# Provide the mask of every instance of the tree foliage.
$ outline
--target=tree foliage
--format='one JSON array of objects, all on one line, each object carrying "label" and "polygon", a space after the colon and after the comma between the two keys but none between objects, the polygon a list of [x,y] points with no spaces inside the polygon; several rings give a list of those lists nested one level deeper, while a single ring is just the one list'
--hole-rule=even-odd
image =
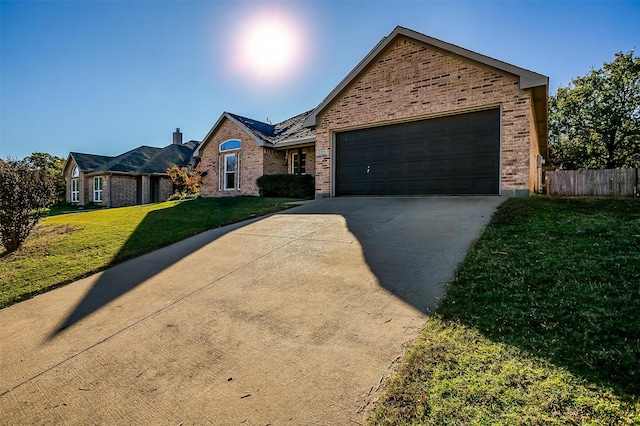
[{"label": "tree foliage", "polygon": [[29,161],[25,160],[0,159],[0,241],[8,253],[16,251],[26,239],[31,231],[40,219],[46,208],[51,205],[54,191],[54,185],[45,170],[35,168]]},{"label": "tree foliage", "polygon": [[34,169],[44,171],[48,177],[52,182],[54,186],[53,204],[59,204],[65,201],[66,191],[66,185],[63,170],[66,161],[65,158],[52,155],[47,153],[39,152],[35,152],[30,155],[31,156],[25,157],[25,161],[29,163]]},{"label": "tree foliage", "polygon": [[201,181],[201,174],[199,164],[195,169],[191,170],[185,167],[174,166],[168,169],[167,172],[174,185],[175,191],[176,194],[185,195],[195,195],[199,194]]},{"label": "tree foliage", "polygon": [[586,76],[576,78],[566,87],[560,87],[555,95],[550,97],[549,106],[549,143],[551,166],[561,169],[608,169],[628,167],[640,167],[640,58],[631,51],[627,53],[618,52],[611,63],[604,63],[602,68],[590,71]]}]

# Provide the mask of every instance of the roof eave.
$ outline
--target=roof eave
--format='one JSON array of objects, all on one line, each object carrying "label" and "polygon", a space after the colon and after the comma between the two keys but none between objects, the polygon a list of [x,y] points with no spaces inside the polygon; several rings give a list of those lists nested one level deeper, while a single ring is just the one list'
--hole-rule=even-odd
[{"label": "roof eave", "polygon": [[272,146],[275,148],[289,148],[295,146],[306,145],[310,145],[315,144],[316,138],[314,135],[313,137],[309,137],[289,140],[282,141],[277,143]]},{"label": "roof eave", "polygon": [[369,66],[371,62],[399,36],[404,36],[466,58],[471,60],[503,71],[518,76],[521,90],[541,86],[548,86],[548,77],[469,50],[417,32],[398,25],[388,36],[383,38],[330,93],[313,111],[304,122],[304,127],[313,127],[317,125],[317,116],[362,72]]},{"label": "roof eave", "polygon": [[246,133],[252,137],[256,142],[256,146],[268,146],[269,142],[263,140],[258,137],[252,132],[241,122],[232,117],[231,114],[227,112],[223,112],[223,113],[202,141],[194,151],[193,156],[201,159],[201,152],[204,147],[208,144],[210,139],[224,119],[228,119],[243,130]]}]

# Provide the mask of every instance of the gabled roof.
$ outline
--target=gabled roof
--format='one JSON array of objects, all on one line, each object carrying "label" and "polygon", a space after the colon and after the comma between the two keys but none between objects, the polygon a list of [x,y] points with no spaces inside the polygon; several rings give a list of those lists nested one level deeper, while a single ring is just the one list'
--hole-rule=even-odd
[{"label": "gabled roof", "polygon": [[258,146],[267,146],[275,148],[315,142],[315,130],[304,126],[305,120],[312,111],[308,111],[276,124],[272,124],[263,122],[227,112],[224,112],[205,137],[202,144],[194,151],[194,156],[200,156],[200,152],[209,141],[213,134],[221,124],[225,118],[231,121],[247,133],[252,136]]},{"label": "gabled roof", "polygon": [[95,169],[105,165],[110,161],[114,159],[114,157],[89,154],[75,152],[71,152],[70,155],[74,160],[78,167],[82,171]]},{"label": "gabled roof", "polygon": [[102,167],[99,167],[93,170],[93,172],[136,172],[155,156],[163,149],[147,146],[141,146],[139,147],[119,155]]},{"label": "gabled roof", "polygon": [[161,148],[146,146],[141,146],[115,157],[104,156],[74,152],[70,153],[67,165],[71,158],[75,161],[81,171],[88,174],[107,173],[148,174],[166,174],[166,169],[173,166],[186,167],[192,160],[193,152],[198,145],[198,141],[191,141],[181,145],[174,144]]},{"label": "gabled roof", "polygon": [[545,92],[548,85],[548,77],[466,49],[428,36],[398,25],[390,34],[382,39],[362,60],[329,94],[308,116],[304,122],[305,126],[312,127],[317,124],[317,116],[374,61],[376,57],[388,47],[396,38],[404,36],[455,54],[468,59],[494,68],[519,77],[520,88],[524,89],[545,86]]},{"label": "gabled roof", "polygon": [[192,158],[195,147],[195,145],[188,146],[187,144],[179,145],[173,144],[164,148],[137,170],[139,173],[146,174],[166,173],[166,170],[174,166],[185,167],[189,164]]}]

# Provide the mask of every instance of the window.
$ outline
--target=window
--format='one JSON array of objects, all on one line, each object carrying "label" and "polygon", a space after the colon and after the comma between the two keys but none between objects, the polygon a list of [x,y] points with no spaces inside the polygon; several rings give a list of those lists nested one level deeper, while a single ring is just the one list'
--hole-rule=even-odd
[{"label": "window", "polygon": [[292,155],[292,168],[291,173],[294,174],[299,174],[303,175],[306,174],[306,153],[302,153],[300,157],[302,161],[298,161],[299,156],[297,152]]},{"label": "window", "polygon": [[219,145],[219,151],[227,154],[221,154],[220,159],[221,163],[219,171],[219,189],[230,190],[240,189],[240,164],[241,156],[240,152],[241,146],[241,141],[238,139],[231,139],[224,142]]},{"label": "window", "polygon": [[79,169],[76,165],[72,171],[71,178],[72,176],[71,183],[71,203],[75,203],[79,202]]},{"label": "window", "polygon": [[224,152],[228,151],[237,150],[241,148],[241,141],[237,139],[234,139],[226,141],[225,142],[221,144],[219,148],[220,152]]},{"label": "window", "polygon": [[75,203],[79,202],[79,191],[78,187],[79,179],[74,177],[71,181],[71,203]]},{"label": "window", "polygon": [[235,189],[236,167],[236,154],[225,154],[224,157],[224,190],[231,190]]},{"label": "window", "polygon": [[102,177],[94,177],[94,182],[93,201],[96,202],[102,202]]}]

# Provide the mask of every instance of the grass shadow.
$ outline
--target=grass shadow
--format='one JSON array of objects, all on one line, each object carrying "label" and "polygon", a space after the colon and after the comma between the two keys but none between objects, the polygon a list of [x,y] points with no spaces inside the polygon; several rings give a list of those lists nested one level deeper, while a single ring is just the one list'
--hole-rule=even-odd
[{"label": "grass shadow", "polygon": [[[262,199],[228,198],[226,199],[202,199],[182,202],[167,208],[150,211],[139,224],[118,252],[114,256],[110,266],[104,270],[88,292],[70,314],[55,330],[50,337],[51,339],[64,330],[128,292],[182,259],[218,238],[238,227],[243,226],[252,218],[278,211],[284,208],[285,199],[271,202]],[[222,227],[231,224],[237,225],[204,233],[209,229]],[[181,244],[171,245],[179,240]]]},{"label": "grass shadow", "polygon": [[526,200],[510,200],[503,205],[467,256],[448,288],[438,311],[445,319],[458,321],[479,331],[491,340],[521,348],[536,357],[541,357],[587,381],[610,389],[623,398],[640,396],[640,201],[631,199],[553,199],[534,198]]}]

